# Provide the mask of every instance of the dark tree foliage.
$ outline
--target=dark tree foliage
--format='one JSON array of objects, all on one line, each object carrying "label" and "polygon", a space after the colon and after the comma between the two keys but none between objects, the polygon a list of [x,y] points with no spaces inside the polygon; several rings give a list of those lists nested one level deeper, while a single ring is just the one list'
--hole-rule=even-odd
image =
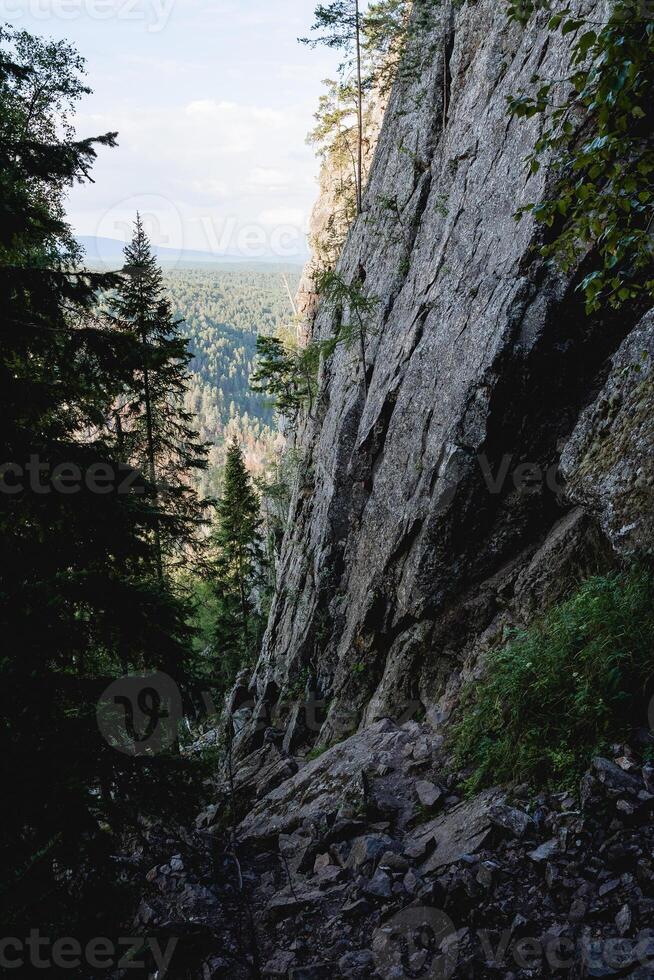
[{"label": "dark tree foliage", "polygon": [[191,543],[203,521],[203,508],[190,482],[192,472],[207,468],[207,447],[199,442],[192,415],[184,406],[184,398],[190,379],[188,364],[192,357],[188,350],[187,341],[180,333],[181,321],[173,317],[170,302],[164,293],[163,277],[138,214],[132,240],[125,250],[125,265],[115,304],[118,322],[140,349],[140,361],[129,394],[116,412],[117,425],[127,458],[146,475],[151,489],[151,500],[158,511],[154,531],[154,546],[157,577],[163,582],[165,564],[178,559],[180,542]]},{"label": "dark tree foliage", "polygon": [[311,409],[316,387],[316,376],[319,358],[318,345],[313,343],[304,348],[289,349],[280,338],[261,336],[257,340],[257,350],[258,358],[257,367],[251,378],[251,386],[254,391],[264,393],[271,398],[278,414],[289,422],[293,428],[296,424],[303,408],[307,406]]},{"label": "dark tree foliage", "polygon": [[250,662],[260,642],[263,623],[260,592],[265,581],[265,560],[262,541],[260,503],[238,442],[234,439],[229,445],[224,476],[224,491],[217,507],[215,525],[211,533],[213,587],[217,603],[217,617],[215,633],[216,666],[219,684],[225,689],[232,682],[241,667]]},{"label": "dark tree foliage", "polygon": [[0,32],[0,396],[0,630],[4,639],[0,659],[0,770],[4,799],[0,848],[2,921],[15,932],[59,921],[68,927],[87,915],[88,924],[111,899],[114,885],[109,883],[89,905],[75,891],[83,866],[102,866],[119,820],[111,806],[126,775],[123,760],[102,742],[95,723],[95,700],[110,676],[151,665],[182,675],[187,647],[186,608],[153,580],[153,533],[158,517],[142,478],[125,463],[111,421],[115,404],[130,394],[142,352],[133,335],[121,331],[98,309],[97,294],[117,287],[117,278],[76,271],[78,251],[63,217],[62,195],[70,184],[87,179],[98,145],[113,146],[115,134],[77,141],[68,120],[80,96],[88,90],[80,82],[81,61],[65,43],[48,43],[2,28]]}]

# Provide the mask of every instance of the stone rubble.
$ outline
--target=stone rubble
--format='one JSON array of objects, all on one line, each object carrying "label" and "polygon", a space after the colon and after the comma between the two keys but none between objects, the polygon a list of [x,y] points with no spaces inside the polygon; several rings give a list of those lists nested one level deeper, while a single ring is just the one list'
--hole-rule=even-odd
[{"label": "stone rubble", "polygon": [[[222,978],[273,977],[402,979],[407,976],[428,977],[427,968],[441,970],[437,977],[523,979],[551,974],[575,977],[654,977],[654,795],[649,790],[651,770],[630,747],[616,746],[613,758],[595,758],[580,785],[580,805],[572,793],[539,794],[531,800],[523,787],[485,790],[468,800],[449,772],[441,741],[427,725],[396,726],[385,720],[356,735],[310,762],[294,759],[299,771],[260,800],[238,825],[235,840],[225,823],[217,833],[223,811],[211,805],[200,817],[188,847],[143,874],[143,896],[135,924],[183,938],[189,956],[179,977]],[[434,818],[417,806],[410,817],[403,807],[379,806],[386,798],[383,783],[401,778],[414,790],[406,798],[417,799],[417,784],[426,781],[437,786],[448,780],[459,790]],[[423,949],[418,941],[412,964],[390,968],[388,956],[400,921],[398,948],[420,932],[428,938],[434,916],[443,915],[452,926]],[[367,793],[355,820],[340,815],[364,756],[368,758]],[[258,799],[257,776],[250,764],[242,790],[245,799]],[[429,747],[422,773],[412,773],[412,746]],[[261,780],[267,782],[269,759],[261,755]],[[377,761],[383,754],[388,772],[376,775]],[[262,817],[264,805],[270,815],[267,825]]]}]

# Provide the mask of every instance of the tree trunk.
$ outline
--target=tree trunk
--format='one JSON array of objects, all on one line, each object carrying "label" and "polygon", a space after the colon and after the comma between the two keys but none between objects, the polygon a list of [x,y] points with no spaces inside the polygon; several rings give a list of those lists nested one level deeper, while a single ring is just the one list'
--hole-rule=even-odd
[{"label": "tree trunk", "polygon": [[238,555],[238,571],[240,598],[243,624],[243,629],[246,649],[249,651],[249,621],[245,589],[243,558],[243,547],[242,542],[239,542]]},{"label": "tree trunk", "polygon": [[[148,476],[153,489],[153,496],[155,508],[158,504],[158,494],[156,480],[156,468],[154,444],[152,405],[147,350],[147,336],[142,314],[141,321],[141,334],[143,346],[143,359],[144,391],[146,418],[147,451],[148,461]],[[164,580],[162,555],[161,538],[158,518],[155,518],[154,533],[156,571],[158,580],[162,585]]]},{"label": "tree trunk", "polygon": [[363,95],[362,72],[361,34],[360,11],[359,0],[355,0],[355,23],[356,45],[357,77],[358,141],[357,182],[357,215],[361,215],[363,191],[362,183],[363,175]]}]

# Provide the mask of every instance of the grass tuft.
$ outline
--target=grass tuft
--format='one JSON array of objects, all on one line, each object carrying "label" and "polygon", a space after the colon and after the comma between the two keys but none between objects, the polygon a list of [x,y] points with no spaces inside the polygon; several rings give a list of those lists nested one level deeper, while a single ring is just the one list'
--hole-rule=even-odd
[{"label": "grass tuft", "polygon": [[473,768],[466,787],[470,793],[489,785],[516,780],[540,788],[573,789],[594,754],[602,753],[611,743],[628,736],[633,727],[647,726],[654,668],[654,576],[647,570],[636,566],[628,571],[589,579],[572,597],[548,611],[530,628],[514,632],[506,645],[489,653],[485,678],[465,688],[460,709],[461,717],[453,732],[453,746],[457,764]]}]

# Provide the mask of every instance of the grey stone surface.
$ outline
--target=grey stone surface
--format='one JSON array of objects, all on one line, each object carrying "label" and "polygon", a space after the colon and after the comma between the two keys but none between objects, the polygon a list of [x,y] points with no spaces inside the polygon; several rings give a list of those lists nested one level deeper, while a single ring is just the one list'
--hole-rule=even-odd
[{"label": "grey stone surface", "polygon": [[[358,813],[360,818],[365,814],[366,798],[374,798],[375,784],[378,780],[377,769],[381,763],[389,769],[382,782],[396,779],[405,782],[404,793],[407,799],[411,797],[412,778],[408,772],[408,759],[402,750],[413,741],[411,734],[388,720],[378,722],[359,734],[332,748],[303,767],[297,774],[274,789],[252,807],[239,828],[239,837],[242,841],[268,837],[271,832],[289,834],[296,830],[302,822],[327,814],[334,822],[334,828],[343,823],[347,835],[347,823],[356,829]],[[380,855],[387,849],[388,839],[382,839]]]},{"label": "grey stone surface", "polygon": [[627,556],[654,553],[654,314],[650,312],[622,344],[612,361],[611,373],[600,394],[583,413],[562,456],[562,470],[567,479],[569,496],[599,516],[603,528],[617,550]]},{"label": "grey stone surface", "polygon": [[434,851],[420,869],[421,874],[425,875],[457,862],[465,855],[473,855],[488,839],[492,831],[491,810],[502,798],[502,794],[497,790],[488,790],[468,802],[461,803],[448,813],[437,819],[423,829],[422,840],[432,839],[435,845]]},{"label": "grey stone surface", "polygon": [[[363,278],[365,293],[380,300],[368,326],[366,394],[358,352],[341,345],[321,370],[319,402],[299,437],[303,457],[278,571],[280,587],[273,604],[263,651],[250,687],[260,697],[273,680],[280,693],[291,688],[300,670],[308,671],[328,711],[318,742],[329,745],[385,716],[402,721],[422,711],[434,724],[447,717],[461,678],[474,670],[491,638],[511,623],[522,622],[584,577],[612,562],[597,523],[602,507],[585,507],[593,488],[573,496],[583,502],[575,511],[557,472],[560,456],[583,411],[606,380],[608,360],[635,325],[627,315],[610,320],[585,317],[575,269],[566,278],[540,259],[535,248],[541,231],[528,216],[516,224],[515,210],[543,196],[549,168],[529,177],[523,163],[543,121],[509,118],[506,97],[530,86],[533,71],[560,78],[569,59],[569,39],[548,31],[542,15],[525,30],[507,20],[505,7],[489,0],[473,4],[443,5],[417,77],[396,84],[382,127],[362,215],[351,229],[339,267],[345,279]],[[315,318],[314,335],[325,339],[335,331],[339,312],[322,305]],[[282,701],[274,724],[285,727]]]}]

